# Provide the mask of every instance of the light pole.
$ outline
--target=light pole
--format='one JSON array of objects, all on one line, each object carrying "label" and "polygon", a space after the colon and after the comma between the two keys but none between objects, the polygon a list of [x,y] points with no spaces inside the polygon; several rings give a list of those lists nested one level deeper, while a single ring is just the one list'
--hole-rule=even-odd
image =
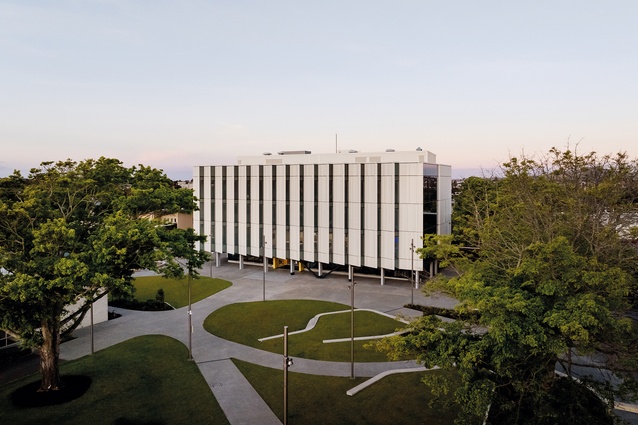
[{"label": "light pole", "polygon": [[193,360],[192,351],[192,338],[193,330],[192,321],[191,298],[191,283],[192,277],[189,269],[188,280],[188,307],[189,329],[189,360]]},{"label": "light pole", "polygon": [[293,363],[293,359],[288,357],[288,326],[284,326],[284,342],[283,365],[283,371],[284,375],[283,379],[284,391],[283,404],[284,402],[284,408],[283,425],[287,425],[288,407],[288,369]]},{"label": "light pole", "polygon": [[410,246],[411,254],[411,274],[410,278],[411,290],[411,305],[414,305],[414,288],[415,284],[414,279],[414,250],[415,248],[414,243],[412,238],[411,243],[411,248]]},{"label": "light pole", "polygon": [[262,251],[263,263],[263,301],[265,301],[266,297],[266,277],[267,263],[265,251],[266,244],[265,235],[263,235]]},{"label": "light pole", "polygon": [[90,313],[90,319],[91,323],[90,325],[91,333],[90,331],[91,339],[91,354],[94,354],[94,313],[93,308],[94,302],[95,301],[91,300]]},{"label": "light pole", "polygon": [[351,379],[355,379],[354,366],[354,307],[355,291],[355,287],[356,283],[354,277],[354,273],[352,273],[352,281],[349,287],[351,294]]},{"label": "light pole", "polygon": [[188,308],[187,313],[188,317],[189,339],[188,346],[189,354],[188,359],[193,361],[192,350],[192,336],[193,332],[192,317],[192,293],[191,286],[192,280],[191,265],[190,260],[187,264],[183,264],[181,261],[176,260],[179,265],[187,267],[188,277],[187,281],[188,289]]}]

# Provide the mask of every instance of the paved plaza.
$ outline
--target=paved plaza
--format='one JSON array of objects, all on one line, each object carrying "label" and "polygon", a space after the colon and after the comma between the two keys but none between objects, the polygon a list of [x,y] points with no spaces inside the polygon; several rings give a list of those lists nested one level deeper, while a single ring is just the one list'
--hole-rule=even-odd
[{"label": "paved plaza", "polygon": [[[232,282],[232,286],[192,305],[192,319],[193,327],[192,342],[193,358],[231,424],[281,424],[281,422],[233,363],[231,358],[281,370],[283,363],[282,356],[225,340],[210,334],[202,328],[204,320],[212,312],[226,305],[241,302],[259,301],[263,299],[264,275],[261,265],[247,265],[242,269],[235,263],[223,262],[218,268],[208,264],[200,271],[202,275],[224,279]],[[148,312],[109,308],[123,316],[94,326],[94,346],[97,351],[137,336],[156,334],[171,336],[188,346],[188,308],[184,307],[176,310],[160,312]],[[419,290],[411,291],[409,281],[385,278],[385,284],[381,286],[379,278],[355,275],[356,289],[355,308],[372,310],[407,319],[420,316],[421,312],[403,307],[414,299],[415,304],[450,308],[456,303],[453,299],[443,296],[426,296]],[[288,268],[274,270],[270,268],[265,276],[266,300],[305,299],[330,301],[350,306],[350,293],[347,275],[334,273],[319,279],[310,271],[290,273]],[[350,377],[352,363],[323,361],[295,358],[289,371],[310,374]],[[397,362],[355,363],[354,368],[356,377],[372,377],[392,371],[419,369],[420,365],[410,361]],[[90,354],[91,347],[90,328],[75,331],[76,338],[61,345],[61,359],[70,360]],[[615,411],[631,424],[638,424],[638,408],[634,405],[627,405],[628,411]],[[25,366],[30,374],[37,370],[37,358],[32,358]],[[20,376],[20,371],[15,371],[14,379]],[[12,375],[5,376],[10,380]]]},{"label": "paved plaza", "polygon": [[[262,266],[248,265],[240,270],[238,264],[223,262],[219,268],[206,264],[200,274],[230,281],[232,286],[210,297],[192,305],[192,320],[193,324],[192,347],[194,359],[231,424],[281,424],[279,420],[232,362],[233,358],[272,368],[281,369],[283,360],[281,355],[249,347],[219,338],[204,331],[203,322],[210,313],[223,306],[239,302],[262,301],[264,276]],[[162,312],[147,312],[110,308],[123,316],[117,319],[98,324],[94,328],[94,342],[96,351],[140,335],[159,334],[170,336],[188,345],[188,308]],[[418,290],[411,291],[409,281],[386,279],[382,286],[378,277],[366,277],[355,275],[355,308],[371,309],[392,315],[408,318],[419,316],[420,312],[402,307],[414,300],[415,304],[452,307],[455,301],[446,297],[426,297]],[[291,274],[288,268],[274,270],[270,269],[265,275],[266,300],[305,299],[330,301],[350,305],[350,293],[347,275],[334,273],[320,279],[308,271]],[[295,358],[290,372],[349,377],[351,372],[351,363],[321,361],[299,358]],[[75,332],[76,339],[61,345],[61,358],[66,361],[90,354],[90,329],[84,328]],[[420,368],[414,361],[403,362],[355,363],[354,368],[356,377],[371,377],[388,370]]]}]

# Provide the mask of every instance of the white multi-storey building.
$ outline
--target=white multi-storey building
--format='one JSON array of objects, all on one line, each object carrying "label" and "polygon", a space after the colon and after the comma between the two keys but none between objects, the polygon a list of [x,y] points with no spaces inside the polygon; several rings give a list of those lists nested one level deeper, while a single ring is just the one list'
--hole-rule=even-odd
[{"label": "white multi-storey building", "polygon": [[376,269],[383,278],[386,273],[423,269],[423,263],[411,249],[412,245],[421,246],[420,237],[426,233],[450,234],[451,228],[451,166],[436,164],[436,155],[420,150],[407,152],[360,153],[355,151],[329,154],[312,154],[306,151],[284,152],[274,155],[239,157],[237,165],[194,167],[193,187],[200,209],[194,213],[194,229],[208,238],[203,249],[216,255],[218,261],[221,253],[237,257],[242,267],[245,257],[265,257],[275,264],[288,263],[294,272],[293,263],[316,269],[321,276],[323,269],[339,266]]}]

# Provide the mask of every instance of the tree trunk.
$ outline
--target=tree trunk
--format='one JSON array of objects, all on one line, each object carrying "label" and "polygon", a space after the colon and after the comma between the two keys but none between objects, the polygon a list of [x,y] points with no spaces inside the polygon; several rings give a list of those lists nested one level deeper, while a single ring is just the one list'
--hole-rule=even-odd
[{"label": "tree trunk", "polygon": [[61,386],[59,371],[60,334],[60,329],[57,321],[53,321],[43,320],[41,329],[43,340],[40,350],[40,360],[41,384],[38,392],[59,390]]}]

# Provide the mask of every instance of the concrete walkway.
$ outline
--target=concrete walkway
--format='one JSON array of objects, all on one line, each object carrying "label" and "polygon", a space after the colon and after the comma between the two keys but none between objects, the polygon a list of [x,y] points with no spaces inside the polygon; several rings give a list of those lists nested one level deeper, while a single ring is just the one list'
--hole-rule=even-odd
[{"label": "concrete walkway", "polygon": [[[193,358],[231,424],[282,424],[230,359],[235,358],[252,363],[282,370],[283,360],[281,355],[249,347],[222,339],[210,334],[203,329],[203,321],[213,311],[226,305],[239,302],[261,301],[263,297],[263,268],[248,265],[242,270],[235,264],[225,263],[219,267],[204,266],[200,274],[228,280],[233,283],[231,287],[192,305],[192,319],[194,331],[192,337]],[[172,311],[162,312],[145,312],[115,309],[123,317],[96,325],[94,329],[95,350],[100,350],[137,336],[152,334],[168,335],[188,345],[188,316],[187,307]],[[271,270],[266,275],[266,300],[299,299],[325,300],[350,305],[349,283],[346,275],[333,274],[320,280],[309,272],[297,272],[292,276],[288,269]],[[402,307],[411,301],[412,294],[408,282],[385,279],[385,285],[380,285],[379,279],[355,276],[355,307],[372,309],[392,315],[408,318],[419,316],[419,312]],[[322,361],[299,358],[294,358],[294,364],[289,370],[293,372],[333,376],[350,377],[351,363]],[[79,358],[90,353],[90,330],[86,328],[75,332],[76,339],[61,345],[61,359],[68,360]],[[355,377],[371,377],[389,370],[416,368],[421,367],[414,362],[387,362],[381,363],[355,363]],[[454,306],[454,300],[444,297],[426,297],[417,289],[413,293],[415,304],[449,307]]]}]

